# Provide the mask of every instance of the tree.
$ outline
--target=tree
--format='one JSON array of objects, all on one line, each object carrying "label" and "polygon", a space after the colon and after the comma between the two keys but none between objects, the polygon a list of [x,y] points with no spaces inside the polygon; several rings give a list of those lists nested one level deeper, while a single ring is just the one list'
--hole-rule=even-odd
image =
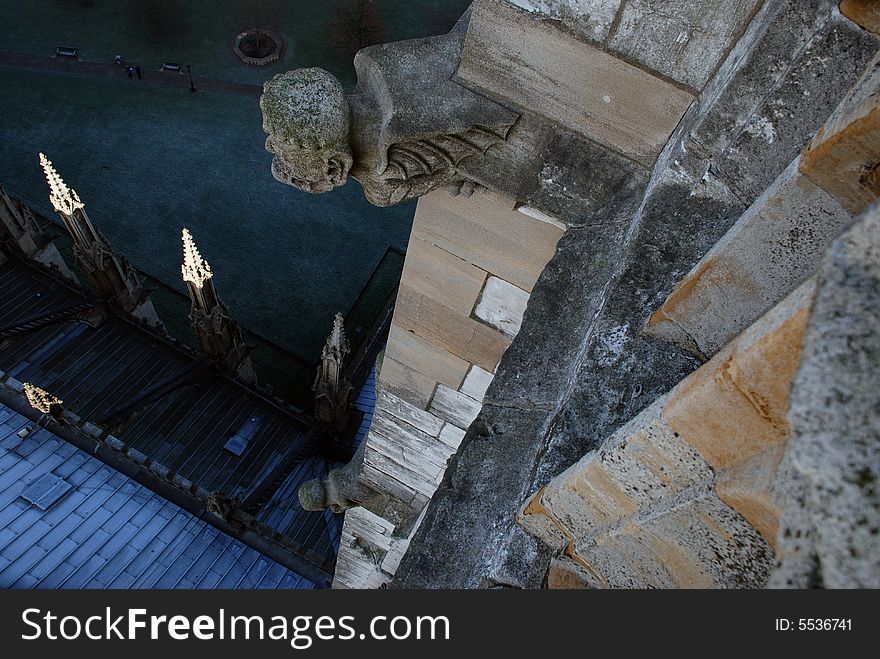
[{"label": "tree", "polygon": [[329,25],[331,43],[342,52],[349,56],[353,56],[356,52],[363,48],[388,41],[388,30],[377,14],[373,0],[343,0],[334,18]]}]

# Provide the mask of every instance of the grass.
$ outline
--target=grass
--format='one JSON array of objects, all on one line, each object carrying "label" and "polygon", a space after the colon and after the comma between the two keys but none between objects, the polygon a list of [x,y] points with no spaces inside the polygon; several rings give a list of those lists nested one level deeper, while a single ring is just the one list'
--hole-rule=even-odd
[{"label": "grass", "polygon": [[[147,275],[182,294],[185,290],[180,279],[180,229],[187,225],[214,272],[219,293],[242,325],[293,353],[289,358],[270,348],[255,350],[256,370],[301,405],[314,376],[313,367],[337,311],[349,312],[353,345],[387,300],[399,277],[401,259],[385,257],[389,247],[405,251],[415,203],[381,210],[367,203],[356,181],[320,197],[306,194],[272,180],[257,97],[206,91],[193,94],[183,87],[103,77],[29,70],[0,64],[0,182],[46,217],[53,214],[36,154],[44,150],[67,182],[79,192],[91,217],[118,250]],[[354,79],[351,61],[330,46],[328,24],[342,0],[314,3],[274,1],[278,11],[267,26],[281,33],[287,43],[282,61],[264,68],[244,66],[231,52],[232,36],[257,22],[245,9],[260,1],[96,0],[91,8],[81,7],[79,0],[0,0],[0,51],[51,56],[59,45],[78,47],[85,61],[110,64],[117,53],[148,71],[168,60],[192,64],[195,76],[257,85],[281,70],[303,66],[322,66],[351,86]],[[375,1],[393,41],[443,32],[468,5],[470,0]],[[186,303],[169,291],[157,291],[155,303],[178,338],[189,343]],[[149,24],[148,5],[174,10],[163,34],[157,37]],[[372,272],[383,263],[367,288]]]},{"label": "grass", "polygon": [[[351,63],[331,46],[329,24],[343,0],[323,0],[319,2],[272,0],[96,0],[91,8],[86,8],[77,0],[0,0],[0,23],[3,39],[0,49],[17,52],[52,55],[59,45],[80,47],[82,58],[88,61],[111,63],[115,54],[122,54],[127,61],[140,64],[147,69],[159,69],[165,60],[192,64],[194,75],[255,84],[259,84],[279,71],[305,66],[319,66],[332,72],[349,84],[354,81]],[[392,41],[442,33],[470,5],[470,0],[376,0],[377,13],[387,27]],[[282,60],[265,68],[245,66],[232,53],[231,45],[235,34],[253,26],[268,27],[284,36],[286,47]]]},{"label": "grass", "polygon": [[180,229],[186,225],[214,270],[217,289],[242,323],[310,361],[317,357],[336,311],[348,311],[389,244],[405,250],[413,211],[412,203],[381,210],[367,203],[355,181],[327,195],[310,195],[276,182],[269,173],[270,154],[264,150],[257,98],[209,93],[191,94],[186,90],[99,79],[80,79],[59,74],[26,72],[0,66],[0,141],[4,145],[0,159],[0,180],[47,216],[52,214],[37,157],[44,150],[67,182],[78,191],[91,217],[117,249],[145,272],[182,291]]}]

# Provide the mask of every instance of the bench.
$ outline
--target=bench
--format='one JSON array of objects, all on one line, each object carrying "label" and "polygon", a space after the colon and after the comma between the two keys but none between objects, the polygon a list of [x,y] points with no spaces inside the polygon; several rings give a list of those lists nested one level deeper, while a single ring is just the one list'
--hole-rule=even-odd
[{"label": "bench", "polygon": [[165,71],[181,72],[181,66],[179,63],[171,62],[163,62],[162,70]]},{"label": "bench", "polygon": [[54,55],[63,57],[78,58],[78,49],[74,47],[64,47],[60,46],[56,48],[56,54]]}]

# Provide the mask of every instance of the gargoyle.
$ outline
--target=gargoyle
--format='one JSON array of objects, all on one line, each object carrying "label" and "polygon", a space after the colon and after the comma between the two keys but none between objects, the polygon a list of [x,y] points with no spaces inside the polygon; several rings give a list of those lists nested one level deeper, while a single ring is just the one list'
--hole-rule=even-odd
[{"label": "gargoyle", "polygon": [[265,84],[261,101],[267,150],[274,154],[271,171],[277,180],[308,192],[323,193],[345,184],[350,175],[361,183],[368,201],[379,206],[388,206],[426,194],[437,187],[446,187],[458,193],[470,194],[477,184],[461,166],[469,159],[481,157],[490,149],[503,144],[518,115],[505,107],[467,89],[452,80],[460,53],[462,35],[448,35],[370,47],[358,52],[355,61],[359,84],[351,95],[346,95],[337,78],[320,68],[300,69],[279,74]]}]

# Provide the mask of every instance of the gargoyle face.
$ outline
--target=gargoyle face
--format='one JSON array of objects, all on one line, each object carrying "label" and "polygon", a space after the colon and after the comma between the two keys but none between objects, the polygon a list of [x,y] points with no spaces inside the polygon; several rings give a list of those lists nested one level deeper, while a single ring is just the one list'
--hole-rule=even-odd
[{"label": "gargoyle face", "polygon": [[350,110],[344,90],[337,79],[323,69],[310,68],[291,71],[277,75],[265,84],[260,104],[263,115],[263,129],[267,134],[266,149],[274,154],[272,173],[277,180],[311,193],[327,192],[345,183],[353,161],[349,140]]},{"label": "gargoyle face", "polygon": [[331,149],[308,149],[288,142],[276,135],[270,133],[266,141],[266,149],[274,155],[271,168],[274,179],[309,193],[323,193],[345,184],[353,161],[351,154],[343,148]]}]

